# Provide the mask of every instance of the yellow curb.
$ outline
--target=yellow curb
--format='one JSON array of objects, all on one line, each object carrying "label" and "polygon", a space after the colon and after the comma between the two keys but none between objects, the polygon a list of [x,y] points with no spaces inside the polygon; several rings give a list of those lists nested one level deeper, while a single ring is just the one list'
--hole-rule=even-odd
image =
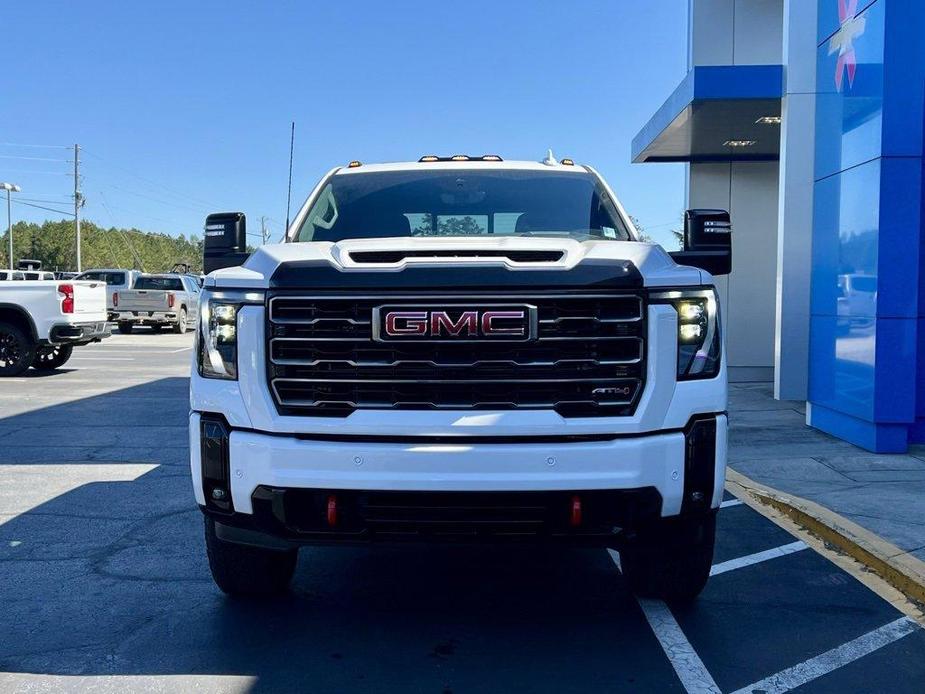
[{"label": "yellow curb", "polygon": [[727,471],[727,488],[741,498],[744,493],[759,502],[776,510],[800,526],[858,562],[919,606],[925,606],[925,563],[861,526],[816,503],[775,489],[757,482],[730,468]]}]

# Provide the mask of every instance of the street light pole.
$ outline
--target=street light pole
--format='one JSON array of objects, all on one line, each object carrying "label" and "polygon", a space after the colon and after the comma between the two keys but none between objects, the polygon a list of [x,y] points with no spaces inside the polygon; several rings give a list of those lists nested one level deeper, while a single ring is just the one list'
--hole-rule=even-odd
[{"label": "street light pole", "polygon": [[11,272],[14,268],[13,257],[13,238],[11,216],[11,192],[20,192],[21,190],[20,186],[8,183],[0,183],[0,190],[5,190],[7,194],[8,229],[9,253],[9,268]]}]

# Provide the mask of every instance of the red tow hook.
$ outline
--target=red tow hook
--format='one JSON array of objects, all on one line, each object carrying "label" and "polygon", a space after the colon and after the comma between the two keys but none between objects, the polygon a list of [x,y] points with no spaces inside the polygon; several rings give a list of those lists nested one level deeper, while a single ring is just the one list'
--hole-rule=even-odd
[{"label": "red tow hook", "polygon": [[330,527],[335,527],[337,523],[337,496],[332,494],[327,497],[327,510],[326,514],[327,522]]},{"label": "red tow hook", "polygon": [[571,499],[570,527],[580,527],[582,520],[582,506],[580,497],[577,495],[573,495]]}]

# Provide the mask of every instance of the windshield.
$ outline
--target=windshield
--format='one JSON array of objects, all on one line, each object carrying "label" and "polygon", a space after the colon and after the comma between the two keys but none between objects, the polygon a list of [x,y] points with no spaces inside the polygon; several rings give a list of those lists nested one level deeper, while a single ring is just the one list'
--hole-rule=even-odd
[{"label": "windshield", "polygon": [[482,171],[445,169],[432,171],[406,171],[359,173],[334,175],[314,202],[293,240],[300,242],[411,236],[543,236],[627,240],[631,238],[614,204],[596,176],[585,172],[506,170]]},{"label": "windshield", "polygon": [[151,290],[175,290],[182,291],[183,287],[180,278],[176,277],[143,277],[138,278],[135,283],[134,289]]}]

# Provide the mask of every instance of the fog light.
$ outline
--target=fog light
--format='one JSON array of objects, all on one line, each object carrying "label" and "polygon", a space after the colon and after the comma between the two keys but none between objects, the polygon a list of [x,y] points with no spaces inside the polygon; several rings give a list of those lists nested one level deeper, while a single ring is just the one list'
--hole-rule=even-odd
[{"label": "fog light", "polygon": [[717,425],[716,417],[711,416],[691,420],[685,430],[685,455],[684,496],[682,502],[681,513],[709,511],[711,505],[715,475]]},{"label": "fog light", "polygon": [[232,500],[228,491],[230,484],[229,444],[230,430],[223,418],[218,415],[203,415],[200,421],[200,454],[202,485],[207,507],[213,510],[224,512],[233,512]]}]

